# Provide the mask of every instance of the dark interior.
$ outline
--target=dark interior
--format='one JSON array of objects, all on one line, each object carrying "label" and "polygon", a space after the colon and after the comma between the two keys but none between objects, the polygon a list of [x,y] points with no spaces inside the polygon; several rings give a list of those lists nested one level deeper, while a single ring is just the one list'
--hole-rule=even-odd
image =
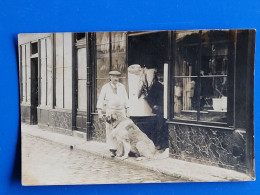
[{"label": "dark interior", "polygon": [[133,36],[129,36],[128,43],[128,65],[137,64],[141,65],[141,67],[153,68],[157,68],[158,72],[163,73],[163,64],[167,62],[168,47],[167,42],[168,44],[168,33],[166,32],[157,32],[159,33],[154,33],[141,35]]}]

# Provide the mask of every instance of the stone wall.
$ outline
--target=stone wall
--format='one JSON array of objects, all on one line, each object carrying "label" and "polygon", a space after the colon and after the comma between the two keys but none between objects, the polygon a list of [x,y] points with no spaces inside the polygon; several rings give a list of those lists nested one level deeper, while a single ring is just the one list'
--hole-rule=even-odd
[{"label": "stone wall", "polygon": [[22,105],[20,107],[21,121],[21,122],[25,123],[30,124],[31,109],[31,108],[30,106]]},{"label": "stone wall", "polygon": [[63,129],[71,130],[72,126],[72,120],[71,111],[60,110],[50,109],[37,108],[38,116],[38,124],[41,125]]},{"label": "stone wall", "polygon": [[81,112],[81,113],[78,112],[76,116],[76,130],[81,132],[86,133],[86,111],[85,113]]},{"label": "stone wall", "polygon": [[92,127],[90,134],[90,140],[94,140],[100,142],[106,142],[106,126],[105,122],[106,123],[104,119],[99,119],[97,114],[93,114],[92,117],[93,124]]},{"label": "stone wall", "polygon": [[197,162],[205,164],[217,166],[236,170],[244,172],[246,171],[246,132],[244,131],[233,130],[208,127],[201,127],[189,125],[172,124],[168,124],[169,130],[169,139],[170,155],[171,157],[193,162]]}]

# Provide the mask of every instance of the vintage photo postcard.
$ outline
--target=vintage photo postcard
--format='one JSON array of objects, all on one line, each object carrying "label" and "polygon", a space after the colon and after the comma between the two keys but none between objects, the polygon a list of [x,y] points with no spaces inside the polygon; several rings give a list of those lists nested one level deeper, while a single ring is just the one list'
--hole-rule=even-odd
[{"label": "vintage photo postcard", "polygon": [[70,33],[49,33],[19,34],[18,46],[19,52],[19,75],[22,142],[22,185],[50,185],[140,183],[237,181],[248,181],[255,180],[254,152],[254,116],[253,112],[254,80],[255,30],[191,30],[169,31],[137,31]]}]

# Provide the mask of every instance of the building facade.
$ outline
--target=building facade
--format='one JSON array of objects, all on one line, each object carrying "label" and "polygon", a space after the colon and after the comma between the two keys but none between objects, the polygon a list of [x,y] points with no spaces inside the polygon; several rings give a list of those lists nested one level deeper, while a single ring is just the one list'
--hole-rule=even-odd
[{"label": "building facade", "polygon": [[[85,136],[87,140],[105,141],[105,126],[104,121],[99,120],[96,111],[96,102],[102,86],[109,81],[108,72],[112,70],[119,70],[122,74],[120,78],[122,83],[126,86],[131,103],[131,117],[138,126],[156,143],[163,142],[170,148],[170,157],[174,158],[232,169],[254,175],[253,91],[254,71],[254,56],[255,30],[195,30],[193,31],[164,31],[73,33],[19,34],[19,66],[21,113],[21,121],[30,124],[37,124],[42,127],[68,134],[76,134]],[[158,116],[152,112],[153,107],[148,104],[149,91],[154,83],[154,74],[161,78],[163,98],[163,124],[165,131],[156,131]],[[136,99],[135,92],[140,86],[139,77],[135,75],[129,70],[133,67],[140,67],[146,82],[142,82],[143,90]]]}]

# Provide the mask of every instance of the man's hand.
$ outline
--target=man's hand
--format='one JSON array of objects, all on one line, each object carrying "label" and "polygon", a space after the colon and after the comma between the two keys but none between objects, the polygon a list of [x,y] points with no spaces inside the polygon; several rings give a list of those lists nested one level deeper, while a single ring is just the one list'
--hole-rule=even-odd
[{"label": "man's hand", "polygon": [[157,111],[159,108],[156,104],[155,106],[154,104],[153,109]]},{"label": "man's hand", "polygon": [[98,118],[101,119],[103,118],[103,115],[101,110],[98,110]]}]

